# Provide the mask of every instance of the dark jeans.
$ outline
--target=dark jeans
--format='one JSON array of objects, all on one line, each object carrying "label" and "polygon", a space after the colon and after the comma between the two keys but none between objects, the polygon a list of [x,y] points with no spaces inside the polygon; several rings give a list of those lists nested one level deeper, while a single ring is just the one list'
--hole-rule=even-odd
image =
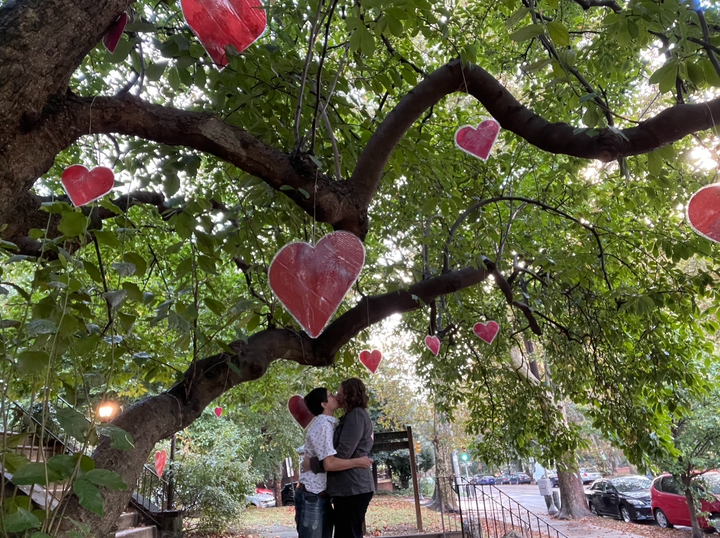
[{"label": "dark jeans", "polygon": [[331,538],[333,527],[333,509],[330,501],[330,497],[326,494],[319,495],[307,491],[299,487],[295,492],[295,517],[298,535],[298,538]]},{"label": "dark jeans", "polygon": [[366,512],[374,492],[367,493],[349,496],[337,497],[333,497],[335,524],[335,538],[363,538],[362,528]]}]

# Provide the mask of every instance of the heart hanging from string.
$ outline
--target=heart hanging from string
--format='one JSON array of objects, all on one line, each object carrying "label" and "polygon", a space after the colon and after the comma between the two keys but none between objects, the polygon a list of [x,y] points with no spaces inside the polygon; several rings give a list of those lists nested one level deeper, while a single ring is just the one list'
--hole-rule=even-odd
[{"label": "heart hanging from string", "polygon": [[380,362],[382,358],[382,354],[380,350],[376,349],[371,351],[369,350],[362,350],[359,354],[359,359],[362,364],[373,374],[375,374]]},{"label": "heart hanging from string", "polygon": [[163,472],[167,457],[167,454],[165,449],[155,452],[154,462],[154,466],[158,476],[160,478]]},{"label": "heart hanging from string", "polygon": [[500,127],[498,122],[494,119],[487,119],[480,122],[476,128],[471,125],[465,125],[458,128],[455,134],[455,142],[458,148],[467,153],[485,161],[488,157],[498,135]]},{"label": "heart hanging from string", "polygon": [[98,199],[111,191],[114,184],[114,174],[110,168],[99,166],[89,170],[84,165],[72,165],[63,171],[60,179],[64,189],[70,198],[74,206],[80,206]]},{"label": "heart hanging from string", "polygon": [[275,256],[268,270],[268,281],[273,292],[286,309],[303,328],[311,338],[318,338],[359,274],[364,262],[364,248],[361,241],[351,232],[337,231],[326,235],[320,239],[315,247],[306,242],[293,242],[282,247]]},{"label": "heart hanging from string", "polygon": [[687,218],[690,225],[695,232],[715,242],[720,242],[720,182],[702,187],[692,195],[687,205]]},{"label": "heart hanging from string", "polygon": [[216,417],[220,417],[222,413],[222,408],[218,406],[216,406],[213,410],[213,411],[216,416]]},{"label": "heart hanging from string", "polygon": [[425,337],[425,342],[426,346],[430,349],[433,354],[437,356],[440,346],[440,339],[436,336],[431,336],[429,335]]},{"label": "heart hanging from string", "polygon": [[115,21],[104,35],[102,39],[103,46],[111,53],[114,52],[122,35],[127,22],[128,16],[127,12],[123,12]]},{"label": "heart hanging from string", "polygon": [[181,8],[186,21],[215,63],[220,66],[227,66],[226,47],[231,46],[239,53],[244,50],[264,33],[266,26],[266,11],[259,0],[181,0]]},{"label": "heart hanging from string", "polygon": [[293,417],[304,430],[306,428],[314,418],[314,416],[307,407],[302,396],[298,395],[293,395],[288,402],[288,409]]},{"label": "heart hanging from string", "polygon": [[490,321],[485,324],[479,322],[473,325],[473,330],[474,334],[483,340],[488,343],[492,343],[497,334],[499,330],[499,326],[497,322],[493,321]]}]

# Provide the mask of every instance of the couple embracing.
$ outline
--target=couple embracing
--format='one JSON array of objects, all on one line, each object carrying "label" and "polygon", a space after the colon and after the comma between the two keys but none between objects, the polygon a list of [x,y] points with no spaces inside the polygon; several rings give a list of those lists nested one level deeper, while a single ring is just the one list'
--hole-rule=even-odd
[{"label": "couple embracing", "polygon": [[[366,410],[369,400],[365,386],[359,378],[351,378],[343,381],[335,394],[323,387],[314,389],[304,399],[309,410],[316,416],[306,432],[304,448],[305,454],[301,466],[300,483],[295,494],[295,504],[298,538],[331,538],[334,525],[336,538],[362,538],[362,527],[366,511],[374,492],[374,482],[371,468],[372,460],[367,457],[373,446],[373,426]],[[337,408],[342,408],[344,413],[339,422],[333,415]]]}]

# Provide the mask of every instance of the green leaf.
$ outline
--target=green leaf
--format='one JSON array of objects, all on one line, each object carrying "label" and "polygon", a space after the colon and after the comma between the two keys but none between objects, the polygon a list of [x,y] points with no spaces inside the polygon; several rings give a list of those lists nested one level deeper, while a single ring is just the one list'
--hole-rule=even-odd
[{"label": "green leaf", "polygon": [[133,275],[136,270],[135,264],[128,262],[115,262],[110,265],[115,269],[115,270],[121,278],[126,276]]},{"label": "green leaf", "polygon": [[62,215],[60,222],[57,227],[60,232],[67,236],[71,237],[83,235],[85,229],[85,225],[88,219],[82,212],[67,212]]},{"label": "green leaf", "polygon": [[103,244],[110,247],[115,248],[119,248],[120,244],[116,237],[114,233],[110,231],[98,230],[93,231],[93,232],[98,241],[99,244]]},{"label": "green leaf", "polygon": [[84,260],[82,263],[85,270],[93,281],[100,283],[102,283],[102,277],[100,272],[97,266],[88,261]]},{"label": "green leaf", "polygon": [[111,307],[111,308],[115,308],[124,300],[127,292],[124,288],[120,290],[116,290],[110,291],[103,293],[103,297],[107,300]]},{"label": "green leaf", "polygon": [[139,302],[143,302],[143,294],[140,289],[135,283],[126,281],[122,283],[122,287],[126,294],[127,299],[131,301]]},{"label": "green leaf", "polygon": [[90,430],[90,423],[84,415],[72,408],[62,408],[57,410],[55,415],[57,420],[64,431],[73,437],[77,440],[82,442],[86,437]]},{"label": "green leaf", "polygon": [[127,489],[127,486],[118,473],[109,470],[96,468],[84,474],[82,478],[91,482],[97,485],[106,487],[118,491]]},{"label": "green leaf", "polygon": [[35,462],[24,465],[15,471],[11,479],[14,484],[19,485],[27,485],[36,484],[45,485],[48,483],[57,482],[63,479],[62,475],[55,469],[40,462]]},{"label": "green leaf", "polygon": [[56,326],[51,320],[38,318],[32,320],[27,324],[26,328],[26,332],[29,337],[34,337],[43,334],[50,334],[56,332]]},{"label": "green leaf", "polygon": [[19,507],[16,511],[10,514],[6,514],[3,518],[4,531],[9,532],[16,532],[18,533],[23,532],[31,528],[39,527],[41,524],[40,520],[33,514],[29,511]]},{"label": "green leaf", "polygon": [[169,62],[165,61],[163,62],[154,62],[147,66],[145,73],[148,80],[154,82],[160,80],[166,67]]},{"label": "green leaf", "polygon": [[17,364],[18,372],[23,375],[45,375],[49,362],[50,358],[48,354],[42,351],[24,351],[18,355]]},{"label": "green leaf", "polygon": [[113,53],[107,52],[105,56],[105,60],[111,63],[120,63],[124,61],[127,57],[132,47],[132,44],[130,40],[126,38],[121,38],[116,47]]},{"label": "green leaf", "polygon": [[567,29],[561,22],[552,21],[547,23],[548,32],[551,38],[556,45],[564,47],[570,45],[570,38],[569,33]]},{"label": "green leaf", "polygon": [[131,450],[134,446],[134,441],[132,435],[128,432],[113,424],[103,424],[96,427],[98,434],[108,436],[111,440],[111,447],[122,450]]},{"label": "green leaf", "polygon": [[[9,451],[4,451],[3,456],[4,460],[6,469],[11,473],[30,463],[29,459],[23,455],[18,453]],[[21,434],[23,438],[27,436],[25,434]]]},{"label": "green leaf", "polygon": [[527,40],[532,39],[544,33],[544,29],[542,25],[538,24],[531,24],[520,29],[510,34],[510,40],[517,42],[522,42]]},{"label": "green leaf", "polygon": [[221,302],[217,300],[210,297],[205,297],[203,300],[205,304],[215,315],[220,316],[225,312],[225,305]]},{"label": "green leaf", "polygon": [[72,489],[78,497],[79,502],[81,506],[101,517],[103,516],[103,500],[99,490],[94,484],[82,477],[75,480],[73,483]]},{"label": "green leaf", "polygon": [[47,462],[48,466],[61,475],[64,480],[72,476],[77,460],[73,455],[63,454],[58,454],[51,457]]}]

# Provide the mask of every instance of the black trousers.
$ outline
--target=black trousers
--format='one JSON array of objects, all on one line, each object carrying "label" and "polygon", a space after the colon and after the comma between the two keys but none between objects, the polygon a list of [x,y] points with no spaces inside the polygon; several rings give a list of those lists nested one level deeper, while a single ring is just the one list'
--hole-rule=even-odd
[{"label": "black trousers", "polygon": [[361,494],[349,496],[337,497],[333,497],[335,525],[335,531],[334,538],[363,538],[362,528],[366,512],[374,492],[370,492]]}]

